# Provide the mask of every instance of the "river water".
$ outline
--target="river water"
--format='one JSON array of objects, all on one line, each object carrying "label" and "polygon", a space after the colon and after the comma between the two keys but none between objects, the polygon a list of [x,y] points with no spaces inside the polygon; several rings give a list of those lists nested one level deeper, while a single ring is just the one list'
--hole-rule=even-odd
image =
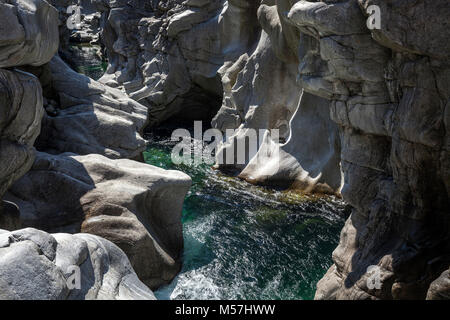
[{"label": "river water", "polygon": [[254,186],[238,179],[225,176],[205,165],[189,166],[172,164],[170,154],[174,143],[165,137],[153,135],[144,156],[147,163],[168,169],[179,169],[192,177],[193,185],[185,200],[182,214],[184,239],[183,269],[172,283],[156,291],[154,295],[161,299],[313,299],[317,282],[332,264],[331,255],[338,243],[339,235],[344,223],[345,204],[333,197],[307,197],[291,192],[282,192]]}]

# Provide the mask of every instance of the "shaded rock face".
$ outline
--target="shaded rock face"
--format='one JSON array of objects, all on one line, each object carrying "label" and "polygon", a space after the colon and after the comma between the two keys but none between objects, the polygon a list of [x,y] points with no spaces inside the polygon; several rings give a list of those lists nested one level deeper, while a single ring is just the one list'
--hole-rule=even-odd
[{"label": "shaded rock face", "polygon": [[[98,299],[121,300],[155,300],[154,294],[137,278],[124,252],[111,242],[94,235],[84,234],[67,234],[63,233],[51,234],[32,228],[28,228],[10,232],[0,229],[0,285],[2,289],[0,293],[0,300],[94,300]],[[77,280],[77,274],[75,270],[79,270],[79,277]],[[79,287],[77,282],[79,278]]]},{"label": "shaded rock face", "polygon": [[7,70],[1,68],[9,68],[20,65],[38,65],[48,62],[58,49],[58,41],[57,10],[44,1],[40,0],[15,0],[11,1],[0,1],[0,158],[0,223],[4,228],[13,229],[19,227],[18,214],[18,208],[13,204],[1,200],[3,195],[10,185],[28,171],[34,161],[34,150],[33,145],[40,132],[41,120],[44,112],[43,107],[42,90],[39,82],[33,75],[17,70]]},{"label": "shaded rock face", "polygon": [[432,282],[427,293],[426,299],[429,300],[449,300],[450,298],[450,269],[448,269],[441,274],[441,276]]},{"label": "shaded rock face", "polygon": [[66,152],[71,152],[83,155],[93,153],[101,154],[111,158],[119,158],[140,159],[146,146],[146,142],[141,135],[147,123],[147,108],[135,101],[129,98],[120,90],[106,86],[96,81],[74,71],[56,55],[49,63],[40,70],[40,79],[44,87],[45,105],[47,112],[42,125],[42,132],[35,146],[40,150],[55,154]]},{"label": "shaded rock face", "polygon": [[23,226],[34,227],[52,232],[85,232],[95,234],[111,241],[120,247],[128,256],[134,269],[141,280],[151,288],[155,288],[170,281],[179,272],[183,246],[181,216],[181,210],[184,197],[192,182],[189,176],[177,171],[170,171],[126,159],[111,160],[100,155],[77,156],[72,154],[51,155],[39,153],[30,171],[10,188],[6,198],[19,206]]},{"label": "shaded rock face", "polygon": [[0,5],[0,68],[28,65],[38,66],[44,64],[50,60],[58,49],[59,40],[58,27],[58,11],[46,1],[42,0],[1,0]]},{"label": "shaded rock face", "polygon": [[44,112],[42,105],[42,90],[37,78],[32,75],[19,71],[12,71],[0,69],[0,180],[0,198],[13,183],[29,170],[34,160],[35,151],[33,145],[40,132],[41,119]]},{"label": "shaded rock face", "polygon": [[[318,2],[298,1],[291,9],[287,17],[303,32],[311,37],[299,67],[300,81],[305,90],[331,100],[331,117],[339,126],[342,148],[341,161],[345,179],[342,196],[354,209],[342,232],[340,244],[333,253],[334,264],[318,285],[315,299],[423,299],[427,297],[444,296],[448,288],[445,273],[435,281],[448,266],[450,258],[449,235],[449,137],[448,133],[450,92],[449,50],[441,40],[450,36],[449,31],[442,24],[450,14],[449,1],[417,1],[413,3],[401,1],[361,0],[357,1],[328,1]],[[370,31],[366,26],[365,9],[370,5],[378,5],[381,9],[381,30]],[[373,265],[379,266],[381,287],[375,288],[369,285],[372,275],[367,269]]]},{"label": "shaded rock face", "polygon": [[[296,189],[303,192],[339,194],[341,186],[340,153],[340,142],[337,136],[337,126],[329,119],[329,101],[309,94],[302,94],[302,86],[297,83],[297,67],[300,62],[299,55],[304,50],[305,36],[301,35],[298,29],[287,21],[285,14],[296,1],[278,1],[274,3],[263,1],[256,12],[261,30],[258,46],[250,55],[245,54],[222,75],[224,97],[221,109],[213,120],[213,126],[222,130],[237,129],[235,134],[223,144],[217,155],[217,167],[224,170],[234,169],[240,177],[252,183],[278,187]],[[221,160],[238,145],[244,143],[249,129],[278,129],[280,141],[270,134],[258,141],[259,147],[257,152],[247,149],[246,161],[242,163],[221,164]]]},{"label": "shaded rock face", "polygon": [[[109,63],[108,69],[100,81],[110,86],[123,88],[131,98],[149,107],[149,115],[150,125],[155,125],[169,118],[177,116],[185,121],[194,120],[210,120],[217,111],[221,99],[222,91],[220,80],[217,74],[218,69],[222,66],[225,56],[239,56],[242,49],[239,42],[246,43],[249,32],[236,41],[229,35],[240,34],[239,29],[234,34],[231,29],[236,29],[229,17],[224,19],[220,11],[224,10],[224,0],[200,2],[176,1],[116,1],[105,3],[93,1],[81,1],[81,10],[86,16],[99,15],[100,41],[105,50]],[[83,19],[81,29],[63,37],[63,49],[73,38],[74,34],[86,34],[91,36],[85,38],[94,38],[97,29],[91,19]],[[240,11],[248,10],[249,5],[242,3],[232,13],[245,17]],[[61,11],[66,10],[63,1],[54,1]],[[220,40],[221,33],[228,39]],[[63,19],[67,17],[62,13]],[[227,27],[222,25],[228,23]]]}]

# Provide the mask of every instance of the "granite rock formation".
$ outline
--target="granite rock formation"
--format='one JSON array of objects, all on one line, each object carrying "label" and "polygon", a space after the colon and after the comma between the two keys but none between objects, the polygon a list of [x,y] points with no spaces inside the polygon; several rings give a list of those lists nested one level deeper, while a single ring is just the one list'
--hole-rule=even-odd
[{"label": "granite rock formation", "polygon": [[[137,159],[145,143],[140,135],[146,124],[154,126],[171,119],[187,121],[212,119],[212,126],[223,131],[234,130],[234,135],[222,144],[218,157],[230,150],[252,129],[280,129],[281,144],[269,133],[259,140],[259,150],[248,150],[244,163],[217,164],[221,170],[233,169],[243,178],[254,183],[313,192],[340,194],[354,208],[341,234],[340,244],[333,253],[334,264],[317,286],[316,299],[445,299],[449,297],[450,233],[450,163],[449,150],[450,60],[448,19],[450,12],[449,0],[326,0],[322,1],[284,0],[245,1],[237,0],[80,1],[83,17],[79,30],[66,29],[68,0],[50,0],[59,11],[60,56],[71,65],[75,56],[70,43],[95,43],[102,46],[109,63],[106,73],[96,82],[73,72],[57,57],[48,63],[57,47],[57,32],[54,24],[41,24],[58,13],[46,2],[35,0],[0,1],[0,18],[15,27],[11,33],[0,32],[0,69],[20,66],[20,70],[0,70],[0,132],[1,146],[0,195],[10,189],[1,217],[12,227],[18,210],[12,202],[20,203],[21,215],[29,224],[58,231],[93,232],[117,243],[128,255],[138,274],[146,284],[155,287],[169,280],[179,267],[177,259],[181,245],[179,213],[181,202],[174,203],[166,186],[177,186],[180,196],[188,189],[189,179],[179,176],[168,182],[160,177],[168,172],[127,160],[113,160],[89,153],[99,153],[111,158]],[[27,172],[33,162],[33,144],[38,132],[43,103],[46,111],[41,136],[35,146],[53,155],[40,153],[31,171],[10,188],[13,182]],[[369,29],[367,23],[371,5],[380,7],[381,29]],[[141,260],[136,258],[142,248],[157,255]],[[120,132],[120,137],[105,139],[103,132]],[[45,100],[40,102],[40,85],[30,73],[36,74],[42,86]],[[117,182],[127,186],[126,192],[117,195]],[[371,286],[375,269],[381,286]],[[24,96],[20,88],[26,84],[32,94]],[[68,206],[57,201],[64,193]],[[68,151],[86,155],[59,154]],[[168,202],[171,214],[164,215]],[[25,134],[22,125],[31,129]]]},{"label": "granite rock formation", "polygon": [[47,63],[53,56],[57,50],[59,45],[58,22],[58,11],[45,0],[1,0],[0,5],[0,68],[12,67],[26,65],[38,66]]},{"label": "granite rock formation", "polygon": [[[35,155],[35,150],[33,145],[40,132],[41,119],[44,112],[42,105],[42,91],[38,79],[32,75],[19,71],[12,71],[0,69],[0,201],[4,194],[11,185],[31,168]],[[17,224],[17,209],[10,203],[3,202],[0,206],[0,220],[4,228],[14,228]]]},{"label": "granite rock formation", "polygon": [[329,116],[329,103],[323,98],[304,92],[301,98],[300,104],[289,125],[291,132],[285,144],[274,142],[268,134],[256,154],[239,174],[240,177],[252,183],[286,189],[298,190],[306,193],[337,194],[342,186],[342,175],[340,169],[340,140],[337,127],[331,120]]},{"label": "granite rock formation", "polygon": [[[432,282],[429,298],[441,290],[437,287],[446,285],[445,281],[436,280],[449,265],[450,254],[449,239],[450,224],[449,215],[449,136],[448,132],[450,92],[450,77],[448,43],[442,40],[450,38],[449,30],[441,25],[450,15],[449,1],[432,1],[422,0],[413,2],[372,0],[311,2],[299,0],[291,9],[287,18],[311,38],[299,69],[299,78],[304,90],[331,100],[331,117],[338,124],[341,137],[341,162],[345,179],[341,195],[354,209],[342,232],[340,244],[333,253],[334,264],[318,285],[316,299],[425,299]],[[381,29],[369,30],[366,25],[367,9],[371,5],[377,5],[381,10]],[[378,270],[380,287],[372,286],[374,265]]]},{"label": "granite rock formation", "polygon": [[44,112],[43,107],[42,89],[38,80],[33,75],[13,68],[15,66],[27,64],[32,65],[38,65],[48,62],[58,49],[58,40],[57,11],[45,1],[39,0],[0,1],[0,144],[0,223],[4,228],[13,229],[19,226],[18,215],[18,208],[13,204],[2,200],[3,195],[10,186],[15,181],[28,171],[34,160],[34,143],[40,132],[41,120]]},{"label": "granite rock formation", "polygon": [[21,207],[21,219],[23,227],[33,227],[50,232],[67,232],[71,233],[84,232],[95,234],[111,241],[120,247],[127,255],[140,279],[151,288],[156,288],[170,281],[179,271],[181,264],[181,255],[183,246],[181,216],[181,209],[184,197],[192,183],[190,177],[178,171],[170,171],[126,159],[111,160],[101,155],[93,154],[82,156],[71,154],[51,155],[39,152],[31,170],[11,187],[5,198]]},{"label": "granite rock formation", "polygon": [[123,300],[155,300],[154,294],[137,278],[124,252],[111,242],[94,235],[84,234],[67,234],[63,233],[51,234],[32,228],[27,228],[11,232],[0,229],[0,300],[7,300]]},{"label": "granite rock formation", "polygon": [[[190,178],[180,172],[168,171],[123,158],[140,159],[146,143],[141,134],[147,123],[148,108],[129,98],[120,90],[106,86],[72,70],[55,54],[58,48],[58,11],[46,1],[33,0],[1,1],[0,69],[0,82],[0,196],[3,200],[0,207],[0,227],[14,230],[24,226],[33,226],[48,231],[85,232],[97,234],[113,241],[125,250],[138,274],[148,286],[155,288],[171,280],[180,269],[180,255],[183,245],[181,225],[181,208],[184,197],[190,185]],[[125,298],[153,298],[151,292],[137,279],[129,262],[106,240],[87,235],[68,236],[53,236],[76,242],[81,255],[72,259],[86,259],[87,247],[95,251],[91,258],[95,270],[86,270],[90,282],[81,295],[69,292],[58,283],[48,284],[48,298],[102,299]],[[6,298],[46,298],[34,291],[39,284],[28,283],[33,277],[15,278],[11,268],[19,266],[20,259],[8,248],[7,258],[14,258],[16,265],[5,261],[8,280],[24,287],[23,292],[16,288],[4,293]],[[61,273],[59,266],[45,263],[54,275]],[[98,278],[98,272],[113,272],[109,278]],[[104,280],[101,292],[96,291]],[[25,254],[36,255],[28,250]],[[34,147],[43,152],[36,153]],[[81,243],[83,238],[88,244]],[[4,32],[9,27],[11,32]]]},{"label": "granite rock formation", "polygon": [[48,111],[43,120],[42,131],[36,145],[39,150],[55,154],[67,152],[71,152],[83,155],[93,153],[101,154],[114,159],[121,158],[140,159],[147,144],[141,135],[147,123],[147,108],[135,101],[129,98],[120,90],[106,86],[96,81],[74,71],[56,55],[48,64],[41,68],[39,75],[44,88],[45,106]]}]

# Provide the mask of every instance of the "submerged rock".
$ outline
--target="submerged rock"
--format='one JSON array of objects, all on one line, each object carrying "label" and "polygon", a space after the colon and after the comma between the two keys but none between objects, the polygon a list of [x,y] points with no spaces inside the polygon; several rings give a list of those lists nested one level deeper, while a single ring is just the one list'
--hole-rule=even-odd
[{"label": "submerged rock", "polygon": [[31,228],[27,228],[11,232],[0,229],[0,300],[113,300],[155,300],[154,294],[137,277],[124,252],[111,242],[94,235],[78,233],[73,235],[64,233],[51,234]]},{"label": "submerged rock", "polygon": [[191,184],[191,178],[182,172],[166,170],[126,159],[114,160],[95,154],[79,156],[73,154],[51,155],[39,152],[33,166],[29,172],[11,187],[6,199],[18,205],[23,226],[38,228],[50,232],[88,232],[102,237],[111,241],[120,247],[127,255],[140,279],[151,288],[155,288],[170,281],[180,269],[183,244],[181,212],[184,197]]}]

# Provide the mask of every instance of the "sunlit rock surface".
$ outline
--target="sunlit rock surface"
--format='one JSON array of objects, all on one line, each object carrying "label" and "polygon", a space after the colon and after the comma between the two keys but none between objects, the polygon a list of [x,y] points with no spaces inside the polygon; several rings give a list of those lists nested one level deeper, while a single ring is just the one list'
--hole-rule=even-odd
[{"label": "sunlit rock surface", "polygon": [[179,270],[183,245],[181,218],[181,209],[185,195],[192,183],[188,175],[178,171],[170,171],[126,159],[111,160],[103,156],[94,154],[83,156],[71,154],[51,155],[43,153],[38,153],[35,163],[29,172],[11,187],[6,198],[19,206],[22,225],[38,228],[50,232],[87,232],[106,238],[120,247],[127,255],[140,279],[150,287],[155,288],[171,280]]},{"label": "sunlit rock surface", "polygon": [[31,168],[35,155],[35,150],[33,145],[40,132],[41,121],[44,111],[42,104],[42,90],[38,79],[32,75],[19,71],[12,71],[0,69],[0,202],[0,223],[3,228],[10,229],[14,229],[20,226],[18,219],[18,210],[14,204],[1,201],[4,194],[11,185]]},{"label": "sunlit rock surface", "polygon": [[[72,70],[55,54],[58,48],[58,27],[66,26],[58,21],[58,11],[46,1],[21,0],[0,2],[0,69],[0,83],[0,197],[7,193],[0,207],[0,227],[12,230],[25,226],[33,226],[48,231],[87,232],[108,238],[123,248],[139,275],[148,286],[157,287],[171,280],[180,269],[180,255],[183,245],[181,222],[181,205],[191,182],[189,177],[180,172],[164,170],[127,159],[111,160],[120,158],[141,159],[146,142],[141,135],[148,121],[148,108],[131,99],[123,92],[95,81]],[[5,268],[7,282],[18,286],[3,294],[2,299],[37,299],[74,298],[78,299],[153,298],[153,294],[137,278],[127,258],[121,252],[99,252],[110,242],[93,236],[66,236],[69,242],[78,237],[84,237],[89,244],[80,244],[81,251],[94,250],[96,257],[90,255],[94,264],[95,282],[90,274],[85,274],[92,282],[79,293],[68,292],[59,280],[41,279],[47,283],[43,292],[38,291],[39,283],[31,283],[32,276],[19,278],[10,268],[27,269],[27,263],[16,250],[6,252],[8,264]],[[111,279],[96,277],[104,269],[112,272]],[[59,269],[44,262],[54,273],[61,275]],[[34,252],[27,250],[26,255],[33,259]],[[39,152],[35,159],[35,148],[49,153]],[[72,3],[61,3],[62,8]],[[121,268],[112,264],[114,259]]]},{"label": "sunlit rock surface", "polygon": [[[276,143],[267,135],[256,155],[238,176],[252,183],[278,187],[277,188],[298,190],[309,193],[337,194],[341,188],[343,181],[340,169],[340,141],[337,127],[329,118],[329,103],[324,99],[305,92],[302,97],[300,105],[290,123],[291,132],[286,144]],[[325,132],[329,134],[319,134]]]},{"label": "sunlit rock surface", "polygon": [[140,159],[145,148],[145,141],[142,137],[142,133],[147,123],[147,108],[130,98],[120,90],[106,86],[96,81],[74,71],[58,57],[54,57],[50,62],[41,78],[45,91],[47,109],[52,108],[43,119],[42,132],[37,143],[37,149],[56,154],[66,152],[73,152],[81,155],[93,153],[101,154],[111,158],[121,158]]},{"label": "sunlit rock surface", "polygon": [[[396,0],[328,0],[317,2],[286,0],[243,1],[233,0],[100,1],[84,0],[80,2],[84,16],[79,30],[68,31],[65,24],[69,14],[65,11],[70,1],[50,0],[60,12],[60,55],[71,64],[70,43],[94,43],[102,45],[110,63],[105,74],[97,83],[74,73],[58,58],[47,64],[57,47],[55,24],[41,22],[55,18],[56,11],[44,1],[1,1],[1,30],[0,41],[0,69],[17,66],[38,76],[44,91],[46,115],[37,147],[53,154],[69,151],[82,154],[99,153],[112,158],[138,158],[145,144],[140,134],[146,125],[155,126],[167,120],[186,121],[213,119],[212,126],[221,130],[237,129],[233,139],[224,142],[218,156],[233,148],[252,129],[280,129],[280,144],[273,136],[265,135],[254,152],[246,151],[245,161],[217,167],[231,170],[253,183],[311,192],[340,193],[354,209],[342,232],[340,243],[333,255],[334,264],[318,285],[316,299],[439,299],[448,297],[450,164],[448,131],[450,91],[449,30],[446,25],[450,12],[449,0],[419,0],[412,2]],[[162,240],[167,221],[158,216],[147,224],[136,218],[148,212],[141,201],[149,191],[142,181],[154,187],[151,174],[143,178],[132,170],[137,163],[124,165],[130,171],[112,170],[114,161],[100,156],[51,155],[39,154],[46,161],[36,161],[33,170],[15,184],[8,196],[15,202],[21,202],[21,217],[38,215],[49,210],[59,219],[45,221],[59,227],[76,226],[127,243],[138,243],[160,256],[155,260],[169,267],[154,277],[143,273],[143,282],[155,287],[174,276],[177,267],[175,250],[165,256],[167,243]],[[6,135],[10,114],[0,119],[2,192],[27,171],[32,162],[32,147],[38,126],[30,125],[32,133],[22,140],[20,134]],[[33,83],[33,77],[13,70],[1,70],[7,107],[12,97],[22,97],[13,77],[22,77],[18,83]],[[67,182],[65,195],[71,205],[66,211],[60,200],[64,189],[41,178],[34,184],[49,192],[38,193],[25,183],[14,192],[15,186],[35,175],[50,176],[54,174]],[[372,4],[381,8],[381,30],[367,29],[367,9]],[[117,182],[127,187],[117,198],[110,198],[102,193]],[[370,286],[373,274],[367,271],[372,266],[379,266],[381,287],[377,289]],[[89,173],[78,176],[81,168],[60,175],[58,169],[80,162]],[[14,149],[23,166],[15,167],[8,157],[3,156],[6,146]],[[125,250],[139,275],[151,263],[144,259],[141,265]],[[18,209],[9,201],[2,210],[17,214]],[[127,229],[124,239],[105,231]],[[29,106],[36,119],[40,103],[36,101]],[[122,221],[115,225],[115,219],[131,217],[130,228]],[[187,189],[188,181],[179,175],[177,181]],[[103,210],[115,213],[102,220]],[[40,90],[37,82],[28,98]],[[168,225],[179,227],[181,223],[170,220]],[[179,251],[181,241],[172,242]],[[282,155],[276,165],[274,154]],[[11,214],[6,223],[14,224]],[[129,203],[140,203],[131,209]]]},{"label": "sunlit rock surface", "polygon": [[149,300],[156,299],[153,294],[138,278],[134,272],[127,257],[122,250],[109,241],[90,234],[72,234],[61,233],[51,234],[32,228],[27,228],[10,232],[0,229],[0,299],[5,300]]},{"label": "sunlit rock surface", "polygon": [[[213,127],[224,131],[230,129],[236,130],[221,145],[217,154],[217,168],[238,174],[245,168],[263,142],[260,138],[256,150],[245,148],[245,162],[235,160],[228,163],[219,160],[245,140],[252,130],[266,129],[278,129],[282,145],[290,134],[289,122],[299,106],[303,88],[296,83],[299,47],[302,42],[299,30],[288,21],[286,14],[294,2],[286,0],[276,2],[266,1],[260,2],[214,0],[210,1],[157,1],[151,2],[135,1],[131,2],[117,1],[107,3],[85,0],[81,4],[81,11],[87,18],[81,22],[80,28],[70,33],[63,27],[62,50],[69,59],[71,54],[64,48],[84,37],[86,41],[103,43],[109,63],[106,73],[99,81],[109,86],[120,88],[131,98],[149,107],[149,126],[156,126],[167,119],[190,124],[195,120],[212,120]],[[340,175],[339,161],[329,162],[325,159],[320,159],[320,165],[310,170],[285,168],[286,161],[281,161],[282,171],[289,171],[289,177],[284,173],[272,178],[247,179],[253,182],[288,188],[292,186],[292,179],[302,182],[295,184],[295,188],[306,192],[324,192],[340,194],[340,185],[334,177]],[[332,126],[322,125],[315,128],[323,131],[313,133],[307,128],[302,128],[303,132],[324,137],[325,145],[302,144],[302,153],[331,152],[324,157],[339,158],[339,146],[334,148],[335,130]],[[64,1],[53,0],[63,20],[67,18]],[[288,149],[287,157],[297,158],[298,167],[311,167]],[[262,170],[264,176],[268,172],[266,168]],[[96,38],[99,29],[101,36]],[[312,123],[306,120],[302,124]],[[324,99],[320,104],[325,105]],[[300,112],[304,116],[310,115]]]}]

